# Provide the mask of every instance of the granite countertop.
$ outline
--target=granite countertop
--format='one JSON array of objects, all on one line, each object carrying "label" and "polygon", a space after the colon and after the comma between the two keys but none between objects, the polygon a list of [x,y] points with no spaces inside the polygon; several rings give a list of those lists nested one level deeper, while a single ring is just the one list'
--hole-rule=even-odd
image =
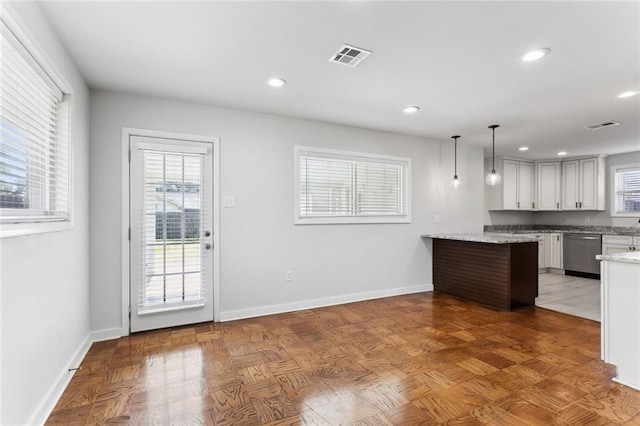
[{"label": "granite countertop", "polygon": [[463,241],[497,244],[522,243],[525,242],[537,242],[536,238],[525,237],[493,236],[489,236],[482,234],[422,234],[421,238],[443,239]]},{"label": "granite countertop", "polygon": [[526,233],[576,233],[614,235],[640,236],[640,226],[630,227],[598,226],[555,225],[489,225],[484,227],[484,232],[521,234]]},{"label": "granite countertop", "polygon": [[597,255],[595,259],[606,261],[618,262],[627,263],[633,263],[640,264],[640,252],[633,251],[631,252],[618,253],[610,255]]}]

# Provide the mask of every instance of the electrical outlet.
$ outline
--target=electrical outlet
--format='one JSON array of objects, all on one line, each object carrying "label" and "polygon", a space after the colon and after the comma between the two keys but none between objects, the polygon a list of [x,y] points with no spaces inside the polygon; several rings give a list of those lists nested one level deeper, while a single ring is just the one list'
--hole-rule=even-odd
[{"label": "electrical outlet", "polygon": [[435,224],[439,224],[440,222],[440,215],[433,215],[433,223]]},{"label": "electrical outlet", "polygon": [[286,282],[293,282],[294,278],[293,275],[293,271],[286,271]]}]

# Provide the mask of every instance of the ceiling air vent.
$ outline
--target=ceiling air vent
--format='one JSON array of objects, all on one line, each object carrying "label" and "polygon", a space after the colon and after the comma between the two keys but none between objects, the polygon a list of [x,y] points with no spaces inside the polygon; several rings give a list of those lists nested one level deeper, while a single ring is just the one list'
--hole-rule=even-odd
[{"label": "ceiling air vent", "polygon": [[591,130],[595,130],[607,127],[616,126],[620,125],[621,123],[612,120],[609,120],[596,123],[595,123],[584,126],[585,129]]},{"label": "ceiling air vent", "polygon": [[367,50],[344,44],[334,55],[333,54],[329,60],[331,62],[352,67],[355,67],[361,63],[365,59],[373,53]]}]

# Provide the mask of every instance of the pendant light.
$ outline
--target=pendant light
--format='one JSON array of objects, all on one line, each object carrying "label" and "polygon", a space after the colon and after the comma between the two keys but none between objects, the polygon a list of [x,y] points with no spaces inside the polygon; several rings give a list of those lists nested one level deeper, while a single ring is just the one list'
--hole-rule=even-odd
[{"label": "pendant light", "polygon": [[451,136],[454,140],[454,176],[453,183],[454,189],[458,188],[460,184],[460,181],[457,174],[457,141],[460,137],[459,135]]},{"label": "pendant light", "polygon": [[491,129],[493,133],[492,154],[492,169],[491,173],[487,175],[485,180],[488,185],[493,186],[500,184],[501,180],[501,176],[495,171],[495,129],[500,125],[495,124],[487,127]]}]

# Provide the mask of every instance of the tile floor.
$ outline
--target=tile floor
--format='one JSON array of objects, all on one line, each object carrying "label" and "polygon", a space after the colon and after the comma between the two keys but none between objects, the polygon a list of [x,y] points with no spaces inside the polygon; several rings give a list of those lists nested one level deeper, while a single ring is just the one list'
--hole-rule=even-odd
[{"label": "tile floor", "polygon": [[549,273],[539,274],[539,297],[536,298],[536,306],[559,312],[593,320],[600,321],[600,281],[592,279]]}]

